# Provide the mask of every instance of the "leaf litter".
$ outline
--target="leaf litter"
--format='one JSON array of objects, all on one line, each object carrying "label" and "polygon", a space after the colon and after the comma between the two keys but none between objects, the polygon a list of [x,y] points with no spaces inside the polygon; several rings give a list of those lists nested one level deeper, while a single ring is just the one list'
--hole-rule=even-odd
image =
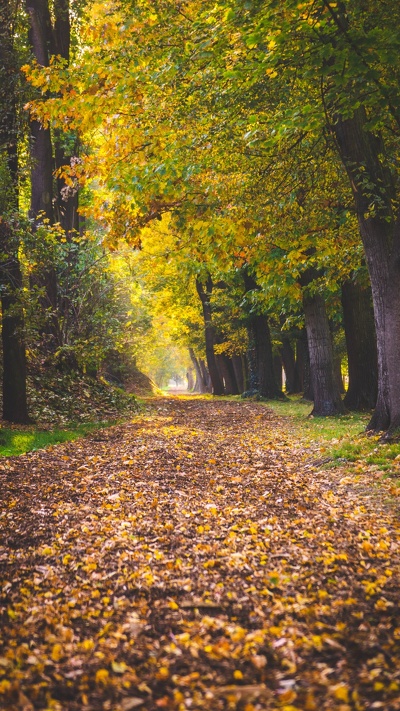
[{"label": "leaf litter", "polygon": [[190,709],[260,711],[400,709],[399,522],[394,508],[377,506],[376,496],[353,496],[347,481],[342,490],[336,474],[309,465],[309,455],[284,421],[261,404],[188,398],[163,398],[152,401],[146,414],[78,441],[4,460],[0,468],[2,494],[0,563],[1,569],[0,708],[5,710],[117,711],[169,709],[179,711]]}]

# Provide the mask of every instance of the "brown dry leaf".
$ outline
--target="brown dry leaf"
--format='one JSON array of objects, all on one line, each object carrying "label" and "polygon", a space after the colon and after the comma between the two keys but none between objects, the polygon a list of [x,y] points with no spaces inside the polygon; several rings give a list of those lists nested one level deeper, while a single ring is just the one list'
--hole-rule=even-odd
[{"label": "brown dry leaf", "polygon": [[132,711],[132,709],[137,708],[143,705],[144,704],[144,700],[138,697],[127,697],[121,701],[120,705],[121,711]]}]

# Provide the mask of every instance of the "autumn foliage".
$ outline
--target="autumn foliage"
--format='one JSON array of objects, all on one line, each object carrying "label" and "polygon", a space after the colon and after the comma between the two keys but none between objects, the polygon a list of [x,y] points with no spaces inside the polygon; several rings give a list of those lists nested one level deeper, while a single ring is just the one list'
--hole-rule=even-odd
[{"label": "autumn foliage", "polygon": [[89,435],[85,440],[12,459],[1,465],[3,497],[1,564],[2,568],[1,691],[3,709],[103,710],[158,709],[256,710],[279,709],[286,711],[397,709],[399,704],[399,631],[397,611],[399,531],[391,506],[380,503],[371,489],[359,493],[340,470],[327,472],[315,462],[315,452],[303,448],[287,422],[261,404],[172,398],[155,400],[147,412],[126,424]]}]

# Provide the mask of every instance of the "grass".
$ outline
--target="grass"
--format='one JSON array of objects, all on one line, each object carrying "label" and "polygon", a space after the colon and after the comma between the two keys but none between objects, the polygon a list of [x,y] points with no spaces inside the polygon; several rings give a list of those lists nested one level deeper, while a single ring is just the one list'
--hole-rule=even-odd
[{"label": "grass", "polygon": [[269,401],[268,405],[277,415],[289,417],[300,441],[307,445],[316,444],[322,457],[329,461],[324,465],[328,468],[344,465],[355,472],[361,472],[367,469],[379,471],[388,476],[398,478],[400,487],[400,443],[389,443],[380,441],[379,435],[367,435],[365,429],[371,416],[367,413],[351,413],[336,417],[308,417],[312,409],[312,404],[303,402],[299,397],[291,396],[286,402],[274,401]]},{"label": "grass", "polygon": [[109,422],[107,423],[88,423],[76,425],[71,424],[71,426],[65,429],[45,430],[30,428],[19,429],[15,428],[0,428],[0,456],[17,456],[24,453],[44,448],[48,446],[78,439],[95,430],[114,424]]}]

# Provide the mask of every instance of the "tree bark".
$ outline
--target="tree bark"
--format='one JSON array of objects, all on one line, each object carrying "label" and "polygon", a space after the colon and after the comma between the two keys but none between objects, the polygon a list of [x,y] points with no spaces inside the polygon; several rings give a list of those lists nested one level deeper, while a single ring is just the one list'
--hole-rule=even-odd
[{"label": "tree bark", "polygon": [[[247,317],[246,322],[249,343],[247,355],[249,374],[249,391],[257,391],[264,397],[271,399],[282,399],[284,396],[276,380],[272,349],[272,344],[268,319],[264,314],[249,313]],[[245,270],[243,274],[245,292],[261,289],[254,278]]]},{"label": "tree bark", "polygon": [[205,340],[207,365],[212,385],[212,391],[214,395],[224,395],[224,386],[220,376],[214,351],[215,337],[214,328],[212,322],[212,313],[210,299],[212,291],[212,282],[211,277],[208,277],[205,288],[198,278],[196,281],[196,286],[198,294],[202,304],[205,329]]},{"label": "tree bark", "polygon": [[285,374],[285,381],[286,379],[285,389],[288,394],[292,394],[295,392],[300,392],[295,390],[295,383],[296,365],[295,356],[289,337],[283,333],[281,334],[282,342],[282,346],[280,350],[281,357]]},{"label": "tree bark", "polygon": [[[39,121],[32,118],[30,122],[31,184],[31,196],[30,215],[36,226],[42,223],[44,218],[48,219],[50,224],[54,224],[53,199],[53,158],[50,128],[43,127]],[[55,51],[53,40],[50,14],[47,0],[26,0],[26,9],[30,24],[29,37],[33,55],[40,66],[49,66],[49,55]]]},{"label": "tree bark", "polygon": [[187,388],[188,392],[193,392],[195,385],[195,379],[192,368],[189,365],[189,367],[186,374],[188,386],[187,384]]},{"label": "tree bark", "polygon": [[279,388],[282,392],[283,384],[283,364],[281,356],[279,353],[278,353],[273,356],[273,360],[274,370],[276,381]]},{"label": "tree bark", "polygon": [[[31,192],[31,201],[29,214],[33,224],[33,229],[37,230],[47,220],[49,225],[54,225],[53,186],[53,154],[50,128],[45,127],[35,119],[30,119]],[[29,37],[33,55],[40,66],[49,66],[49,56],[56,53],[49,9],[48,0],[26,0],[25,5],[30,24]],[[54,267],[50,263],[45,265],[32,276],[32,283],[36,286],[43,289],[44,295],[40,300],[40,304],[44,312],[49,315],[43,333],[47,341],[46,346],[53,350],[60,340],[60,334],[57,316],[57,279]]]},{"label": "tree bark", "polygon": [[249,338],[248,363],[249,363],[249,389],[257,391],[264,397],[271,399],[278,399],[283,398],[283,394],[277,383],[274,368],[272,349],[272,345],[268,320],[265,315],[252,314],[248,317],[247,326]]},{"label": "tree bark", "polygon": [[204,361],[204,360],[199,358],[198,360],[202,375],[202,380],[204,384],[205,392],[210,393],[212,392],[212,385],[210,375],[205,362]]},{"label": "tree bark", "polygon": [[239,390],[237,384],[234,370],[233,366],[232,361],[226,354],[221,354],[216,356],[220,374],[221,374],[224,384],[224,391],[226,395],[235,395],[239,394]]},{"label": "tree bark", "polygon": [[206,385],[204,381],[202,372],[199,361],[195,355],[193,348],[189,348],[189,353],[196,375],[196,376],[193,388],[193,392],[203,393],[207,392]]},{"label": "tree bark", "polygon": [[2,327],[3,365],[3,419],[17,424],[27,424],[31,421],[28,414],[26,384],[26,355],[24,337],[24,321],[22,308],[18,301],[18,292],[22,287],[22,276],[17,254],[9,245],[12,240],[11,229],[2,221],[0,227],[0,241],[2,254],[5,245],[8,258],[1,266],[1,288]]},{"label": "tree bark", "polygon": [[232,364],[234,369],[236,381],[238,387],[239,393],[243,393],[245,389],[244,368],[243,357],[239,355],[232,355]]},{"label": "tree bark", "polygon": [[308,343],[307,332],[305,328],[301,332],[300,336],[297,340],[296,347],[296,364],[297,376],[301,385],[301,391],[305,400],[312,401],[314,400],[313,388],[312,383],[311,376],[310,357]]},{"label": "tree bark", "polygon": [[3,399],[3,419],[18,424],[26,424],[30,422],[27,405],[26,380],[26,359],[24,315],[17,295],[22,286],[22,277],[18,253],[18,241],[8,218],[17,214],[19,206],[17,100],[18,64],[14,47],[12,29],[14,6],[9,2],[2,2],[1,7],[0,52],[0,159],[4,164],[7,175],[7,185],[2,184],[0,199],[0,282],[2,321],[2,341],[3,373],[2,385]]},{"label": "tree bark", "polygon": [[376,409],[368,426],[369,430],[392,432],[400,427],[400,371],[399,364],[400,342],[400,217],[393,207],[396,201],[396,192],[390,171],[384,162],[385,148],[381,138],[372,134],[368,128],[366,110],[361,107],[355,110],[351,118],[336,118],[333,128],[340,156],[347,171],[353,192],[360,231],[371,281],[377,340],[378,368],[378,392]]},{"label": "tree bark", "polygon": [[[78,192],[77,188],[67,185],[63,177],[57,176],[57,199],[56,204],[57,218],[64,230],[68,241],[70,241],[74,233],[79,233]],[[56,53],[61,56],[69,65],[70,57],[70,0],[54,0],[54,41]],[[54,134],[55,166],[56,170],[71,165],[71,160],[77,159],[78,143],[76,136],[70,134],[66,135],[57,129]],[[72,153],[70,148],[66,150],[66,140],[70,146],[73,141],[74,145]]]},{"label": "tree bark", "polygon": [[354,281],[347,281],[342,286],[342,297],[343,319],[348,358],[348,365],[349,383],[347,392],[344,399],[344,403],[349,410],[363,411],[373,409],[376,403],[378,387],[377,350],[371,290],[369,288],[363,288]]},{"label": "tree bark", "polygon": [[334,376],[336,379],[338,389],[341,395],[344,395],[345,391],[343,380],[342,371],[342,357],[334,352],[333,359],[333,364]]},{"label": "tree bark", "polygon": [[314,398],[314,407],[311,414],[315,416],[329,416],[342,414],[345,410],[334,373],[333,362],[333,353],[331,335],[324,300],[320,294],[309,294],[306,286],[303,290],[303,304],[310,357],[311,376]]}]

